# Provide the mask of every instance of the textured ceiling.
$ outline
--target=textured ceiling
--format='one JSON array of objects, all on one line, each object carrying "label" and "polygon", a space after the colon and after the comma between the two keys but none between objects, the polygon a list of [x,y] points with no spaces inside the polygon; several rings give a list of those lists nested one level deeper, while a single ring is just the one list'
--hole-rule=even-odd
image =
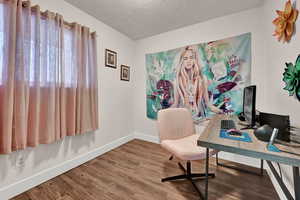
[{"label": "textured ceiling", "polygon": [[95,17],[101,21],[133,39],[139,39],[151,36],[178,28],[208,20],[214,18],[219,17],[259,6],[263,4],[264,0],[64,0]]}]

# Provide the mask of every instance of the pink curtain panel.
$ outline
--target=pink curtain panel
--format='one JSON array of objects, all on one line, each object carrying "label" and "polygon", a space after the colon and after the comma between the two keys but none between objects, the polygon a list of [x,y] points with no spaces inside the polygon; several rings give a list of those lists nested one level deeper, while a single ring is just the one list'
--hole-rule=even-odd
[{"label": "pink curtain panel", "polygon": [[5,154],[28,147],[34,147],[40,144],[48,144],[66,137],[98,129],[98,99],[96,34],[90,32],[89,28],[80,25],[76,23],[69,24],[64,21],[62,16],[48,11],[41,12],[39,6],[30,7],[30,1],[23,2],[19,0],[0,0],[0,37],[0,154]]}]

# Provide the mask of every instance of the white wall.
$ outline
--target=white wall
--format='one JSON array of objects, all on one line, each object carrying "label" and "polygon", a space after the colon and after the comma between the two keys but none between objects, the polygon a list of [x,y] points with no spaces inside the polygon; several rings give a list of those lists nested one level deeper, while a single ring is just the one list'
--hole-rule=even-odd
[{"label": "white wall", "polygon": [[[264,97],[267,103],[266,106],[266,111],[273,113],[284,114],[290,115],[291,120],[291,124],[298,127],[300,126],[299,114],[300,108],[300,102],[293,97],[289,96],[287,91],[283,90],[283,88],[285,85],[282,79],[286,61],[294,63],[297,57],[300,53],[299,49],[300,43],[300,34],[299,30],[300,24],[300,19],[299,15],[296,24],[296,32],[289,43],[279,43],[276,38],[272,36],[275,26],[271,23],[277,15],[275,11],[278,10],[283,10],[286,0],[273,1],[275,0],[267,0],[264,7],[264,13],[265,31],[264,36],[266,43],[266,50],[265,67],[267,68],[266,79],[266,87],[267,89]],[[287,184],[292,194],[294,193],[293,188],[293,183],[292,170],[290,166],[281,165],[282,171],[284,176],[284,180]],[[296,4],[299,11],[300,0],[292,1]]]},{"label": "white wall", "polygon": [[[222,39],[242,34],[243,33],[251,32],[252,38],[252,63],[251,80],[252,84],[258,85],[257,104],[257,109],[263,109],[266,103],[264,97],[266,85],[265,75],[267,72],[264,66],[265,42],[262,29],[262,14],[263,8],[258,8],[211,20],[165,33],[137,41],[134,65],[135,66],[134,79],[135,92],[134,99],[134,103],[135,107],[134,112],[134,128],[137,134],[143,134],[154,138],[158,136],[156,125],[156,121],[146,118],[146,98],[145,89],[146,87],[145,54],[168,50],[192,44]],[[232,154],[222,154],[223,158],[231,159],[250,164],[258,167],[260,162],[256,159],[245,158]]]},{"label": "white wall", "polygon": [[[285,85],[282,79],[286,61],[294,63],[297,57],[300,53],[299,49],[300,43],[299,36],[300,38],[299,26],[300,28],[300,18],[298,15],[298,19],[296,22],[296,34],[292,38],[290,42],[285,44],[277,42],[276,38],[272,36],[275,27],[272,23],[272,19],[273,21],[277,15],[275,10],[283,10],[285,2],[284,0],[275,1],[267,0],[264,9],[264,21],[266,21],[265,26],[265,32],[264,37],[267,43],[266,50],[267,48],[265,64],[267,68],[267,76],[265,76],[267,80],[266,87],[268,88],[267,92],[265,96],[267,102],[267,110],[271,112],[290,115],[292,123],[297,126],[300,126],[299,114],[300,106],[299,101],[295,98],[289,96],[287,91],[282,89]],[[300,0],[296,0],[296,4],[299,10]]]},{"label": "white wall", "polygon": [[[299,41],[300,33],[298,30],[289,44],[283,44],[278,42],[272,35],[274,28],[272,21],[276,16],[275,10],[282,10],[285,4],[285,0],[276,1],[272,0],[266,0],[263,7],[254,9],[231,15],[211,20],[158,35],[137,41],[134,65],[135,66],[134,83],[135,88],[134,103],[135,107],[134,112],[134,127],[135,133],[143,138],[155,140],[158,135],[156,127],[156,121],[146,118],[146,96],[145,91],[146,85],[145,54],[168,50],[188,45],[193,44],[226,38],[248,32],[252,32],[252,64],[251,83],[258,85],[257,102],[257,109],[261,111],[282,114],[287,114],[291,116],[291,123],[296,126],[300,125],[299,117],[300,103],[294,98],[288,96],[288,92],[283,90],[284,84],[282,74],[284,72],[285,62],[294,62],[299,53],[300,39]],[[252,159],[231,154],[222,154],[223,158],[255,166],[259,166],[259,161],[256,159]],[[293,195],[294,194],[292,176],[292,170],[290,166],[281,165],[284,180]],[[281,198],[285,199],[282,192],[274,181],[274,177],[270,176]],[[298,19],[296,27],[300,27],[300,20]],[[296,0],[299,6],[300,0]]]},{"label": "white wall", "polygon": [[[48,10],[62,14],[67,22],[71,22],[75,21],[86,26],[90,27],[92,31],[97,31],[98,62],[99,84],[99,101],[100,123],[100,129],[93,133],[89,133],[81,136],[69,137],[54,144],[42,145],[36,148],[29,148],[23,151],[17,152],[7,155],[0,155],[0,199],[4,198],[5,194],[1,194],[1,189],[19,181],[37,174],[43,170],[63,164],[64,162],[78,157],[119,139],[133,133],[133,123],[129,116],[133,115],[132,106],[133,82],[120,81],[120,68],[115,69],[104,67],[104,49],[107,48],[114,50],[118,53],[118,64],[133,65],[132,61],[134,50],[135,42],[122,34],[62,0],[32,0],[33,4],[39,4],[42,10]],[[25,163],[24,167],[19,168],[15,166],[16,159],[19,159],[20,155],[24,157]]]}]

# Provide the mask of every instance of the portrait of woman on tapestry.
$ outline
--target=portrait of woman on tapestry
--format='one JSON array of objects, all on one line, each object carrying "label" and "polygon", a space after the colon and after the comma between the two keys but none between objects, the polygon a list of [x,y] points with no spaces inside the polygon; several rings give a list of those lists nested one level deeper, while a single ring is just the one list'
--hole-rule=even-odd
[{"label": "portrait of woman on tapestry", "polygon": [[175,84],[175,89],[174,102],[172,107],[185,107],[189,109],[192,113],[194,119],[205,118],[207,117],[207,109],[215,113],[220,113],[223,111],[212,104],[209,98],[207,83],[207,79],[203,75],[201,69],[198,52],[196,46],[188,46],[183,49],[180,55],[179,62],[177,68],[177,74]]}]

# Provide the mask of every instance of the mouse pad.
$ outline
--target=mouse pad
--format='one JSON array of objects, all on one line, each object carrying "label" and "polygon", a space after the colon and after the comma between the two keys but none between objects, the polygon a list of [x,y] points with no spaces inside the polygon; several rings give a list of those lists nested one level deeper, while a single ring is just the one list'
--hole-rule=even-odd
[{"label": "mouse pad", "polygon": [[248,133],[246,132],[242,132],[242,135],[240,136],[233,136],[228,134],[226,130],[222,129],[220,132],[220,137],[223,138],[234,140],[246,142],[252,142],[252,140]]}]

